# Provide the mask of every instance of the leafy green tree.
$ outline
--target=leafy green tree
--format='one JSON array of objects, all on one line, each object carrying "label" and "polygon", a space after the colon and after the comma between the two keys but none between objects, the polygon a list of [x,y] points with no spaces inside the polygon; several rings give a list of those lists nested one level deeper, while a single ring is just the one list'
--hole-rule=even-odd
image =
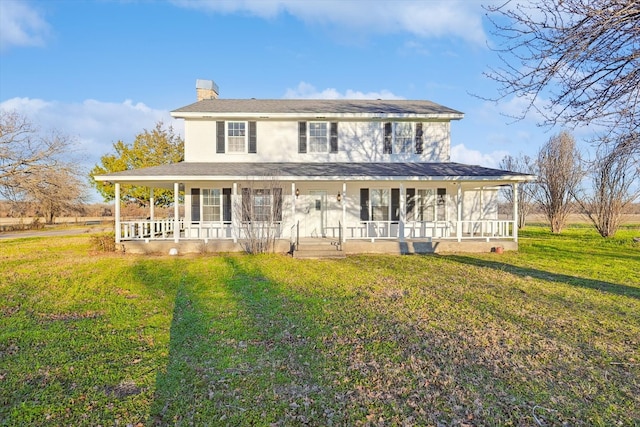
[{"label": "leafy green tree", "polygon": [[[101,162],[90,171],[90,180],[92,185],[102,196],[107,203],[115,199],[115,184],[107,182],[96,182],[92,176],[180,162],[184,160],[184,142],[182,138],[174,133],[172,126],[164,128],[162,122],[158,122],[151,131],[145,129],[142,133],[138,134],[132,144],[127,144],[120,140],[112,145],[116,153],[107,154],[101,157]],[[150,201],[150,192],[148,187],[127,185],[122,184],[121,189],[121,200],[127,203],[135,203],[141,206],[147,206]],[[155,206],[170,206],[173,202],[173,191],[169,190],[158,189],[154,191]]]}]

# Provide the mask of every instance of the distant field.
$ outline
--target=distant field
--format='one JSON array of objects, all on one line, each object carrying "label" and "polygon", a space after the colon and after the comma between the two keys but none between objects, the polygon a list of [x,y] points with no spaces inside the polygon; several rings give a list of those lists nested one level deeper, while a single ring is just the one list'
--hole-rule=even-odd
[{"label": "distant field", "polygon": [[0,426],[153,426],[249,425],[270,426],[640,426],[640,244],[632,242],[640,228],[625,227],[614,239],[602,239],[589,227],[576,226],[554,236],[543,227],[528,227],[521,232],[520,252],[406,256],[361,255],[339,260],[302,260],[280,255],[251,256],[238,254],[176,256],[138,256],[96,252],[89,235],[50,238],[9,239],[0,242]]},{"label": "distant field", "polygon": [[[570,214],[567,223],[571,224],[590,223],[590,220],[583,215],[575,214]],[[543,214],[535,214],[527,216],[527,224],[540,224],[548,222]],[[631,224],[640,225],[640,214],[629,214],[623,216],[623,224]]]},{"label": "distant field", "polygon": [[[83,224],[89,221],[112,221],[115,219],[112,217],[92,216],[94,217],[67,217],[55,218],[55,224],[67,224],[76,223]],[[0,225],[27,224],[32,223],[35,218],[31,217],[21,218],[8,218],[0,218]],[[41,222],[45,221],[41,218],[39,218],[40,223]]]}]

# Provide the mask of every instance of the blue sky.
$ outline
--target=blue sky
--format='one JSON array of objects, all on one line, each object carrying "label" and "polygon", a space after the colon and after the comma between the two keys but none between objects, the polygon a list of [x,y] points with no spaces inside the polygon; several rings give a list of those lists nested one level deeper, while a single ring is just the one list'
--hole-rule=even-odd
[{"label": "blue sky", "polygon": [[214,79],[219,86],[221,98],[342,98],[427,99],[465,113],[465,118],[452,124],[452,161],[496,167],[503,155],[532,154],[557,130],[538,129],[534,115],[516,123],[504,116],[518,114],[525,101],[511,98],[496,104],[479,99],[471,94],[495,98],[497,86],[482,74],[498,64],[498,56],[487,47],[493,43],[483,7],[493,0],[362,1],[358,0],[251,0],[99,1],[59,0],[37,1],[0,0],[0,108],[22,112],[43,129],[54,128],[76,139],[87,170],[119,140],[131,143],[136,135],[161,120],[182,132],[182,122],[171,119],[169,111],[195,102],[195,79]]}]

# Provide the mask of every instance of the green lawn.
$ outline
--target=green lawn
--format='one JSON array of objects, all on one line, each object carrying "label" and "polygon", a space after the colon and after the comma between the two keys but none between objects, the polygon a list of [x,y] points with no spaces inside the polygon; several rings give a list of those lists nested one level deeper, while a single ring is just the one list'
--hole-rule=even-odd
[{"label": "green lawn", "polygon": [[626,227],[613,240],[604,240],[588,228],[571,228],[555,237],[539,226],[522,231],[519,253],[415,256],[355,256],[340,260],[297,260],[283,255],[141,256],[96,253],[88,236],[0,240],[0,425],[104,425],[192,425],[435,426],[554,425],[591,426],[640,425],[640,246],[631,239],[640,235],[640,228]]}]

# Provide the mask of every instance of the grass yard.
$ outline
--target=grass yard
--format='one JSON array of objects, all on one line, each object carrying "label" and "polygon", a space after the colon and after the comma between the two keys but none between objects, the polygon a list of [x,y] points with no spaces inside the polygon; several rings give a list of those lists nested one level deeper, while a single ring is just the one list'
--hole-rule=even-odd
[{"label": "grass yard", "polygon": [[413,426],[629,426],[640,425],[640,245],[631,241],[640,228],[624,228],[614,240],[603,240],[588,228],[573,227],[554,237],[541,227],[530,227],[522,233],[520,253],[413,256],[355,256],[340,260],[299,260],[280,255],[162,256],[124,256],[94,251],[89,235],[0,241],[0,426],[128,426],[176,425],[181,426],[256,425],[279,426]]}]

